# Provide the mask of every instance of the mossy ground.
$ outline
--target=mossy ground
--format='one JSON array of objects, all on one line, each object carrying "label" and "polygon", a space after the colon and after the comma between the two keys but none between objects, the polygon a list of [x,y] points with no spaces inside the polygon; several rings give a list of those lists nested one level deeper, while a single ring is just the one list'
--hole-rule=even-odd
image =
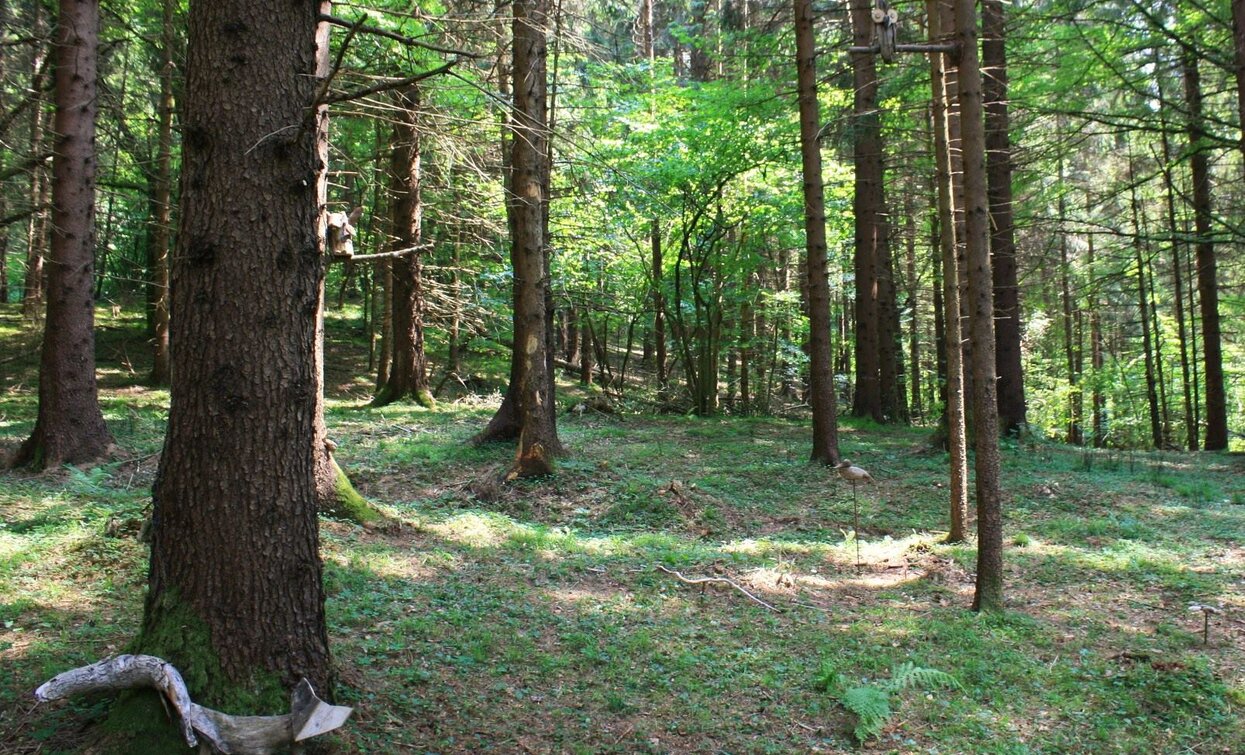
[{"label": "mossy ground", "polygon": [[[946,525],[946,461],[927,447],[928,430],[844,424],[842,451],[879,481],[854,491],[823,468],[808,465],[809,431],[805,421],[768,418],[701,419],[630,413],[565,413],[558,430],[569,451],[552,479],[496,484],[515,453],[510,445],[471,447],[466,441],[487,422],[497,396],[442,399],[432,410],[405,403],[373,410],[348,319],[330,318],[328,423],[355,488],[403,526],[375,529],[326,518],[322,523],[330,629],[343,703],[356,706],[355,717],[326,744],[335,752],[834,752],[855,750],[849,718],[816,683],[825,662],[856,685],[887,677],[903,661],[947,671],[966,689],[899,695],[896,715],[868,750],[899,752],[1243,752],[1245,742],[1245,458],[1084,451],[1033,443],[1004,446],[1006,614],[985,617],[971,612],[973,547],[940,545]],[[36,706],[30,691],[55,673],[127,649],[141,619],[146,551],[136,537],[146,512],[166,415],[167,393],[143,388],[141,319],[101,316],[100,365],[105,414],[124,454],[94,469],[0,475],[0,751],[18,753],[77,751],[85,723],[101,718],[109,701],[97,697]],[[12,451],[33,423],[36,382],[31,363],[14,359],[0,378],[0,450]],[[725,577],[781,610],[769,611],[730,586],[694,588],[655,568],[660,565],[689,577]],[[0,356],[17,355],[29,336],[8,325],[0,330]],[[1193,603],[1220,605],[1205,644]],[[860,539],[851,532],[859,508]]]}]

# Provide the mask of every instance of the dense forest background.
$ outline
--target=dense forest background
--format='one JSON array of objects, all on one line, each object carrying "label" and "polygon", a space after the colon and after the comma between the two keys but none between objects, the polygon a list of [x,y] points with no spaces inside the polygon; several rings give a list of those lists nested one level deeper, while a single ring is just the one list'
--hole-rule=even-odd
[{"label": "dense forest background", "polygon": [[[548,8],[548,113],[552,187],[547,222],[557,354],[611,392],[630,399],[659,397],[678,410],[782,413],[804,403],[808,331],[802,288],[802,203],[791,8],[750,2],[625,5],[559,2]],[[1038,434],[1079,443],[1128,447],[1200,448],[1207,420],[1202,300],[1217,294],[1230,436],[1238,447],[1245,427],[1242,387],[1241,143],[1238,63],[1229,4],[1053,3],[1018,4],[985,36],[1005,35],[1007,140],[989,148],[1009,155],[1025,419]],[[463,355],[510,344],[510,271],[503,174],[509,67],[507,7],[468,3],[414,7],[337,4],[330,165],[330,209],[364,208],[355,243],[359,255],[394,251],[390,162],[394,139],[418,136],[423,314],[432,387],[445,394],[471,384]],[[853,112],[852,32],[845,5],[815,6],[835,370],[840,406],[885,422],[934,422],[941,412],[941,278],[928,64],[920,54],[877,63],[876,111]],[[176,3],[103,3],[99,70],[98,195],[94,295],[101,303],[148,309],[154,333],[163,262],[176,239],[185,10]],[[38,320],[49,229],[51,7],[11,1],[3,6],[0,298]],[[371,366],[385,383],[393,283],[391,259],[332,265],[327,305],[352,307],[373,342]],[[885,180],[879,193],[882,242],[875,269],[862,268],[853,212],[853,149],[877,118]],[[927,39],[924,7],[897,4],[900,45]],[[868,405],[858,395],[862,363],[879,362],[885,390]],[[878,282],[880,318],[859,308],[861,281]],[[410,101],[393,84],[426,74]],[[879,338],[860,323],[877,317]]]},{"label": "dense forest background", "polygon": [[[0,3],[0,629],[1,749],[172,752],[201,735],[220,751],[271,751],[215,739],[237,733],[191,716],[296,713],[310,704],[305,684],[358,713],[324,745],[345,751],[833,751],[876,742],[899,751],[1239,751],[1242,672],[1241,450],[1245,450],[1243,194],[1245,154],[1245,2],[824,2],[539,0],[376,4],[61,0]],[[134,685],[127,665],[169,662],[185,677],[183,693],[77,697],[73,692]],[[177,732],[166,711],[192,697],[198,706]],[[289,745],[294,729],[280,719],[265,734]]]}]

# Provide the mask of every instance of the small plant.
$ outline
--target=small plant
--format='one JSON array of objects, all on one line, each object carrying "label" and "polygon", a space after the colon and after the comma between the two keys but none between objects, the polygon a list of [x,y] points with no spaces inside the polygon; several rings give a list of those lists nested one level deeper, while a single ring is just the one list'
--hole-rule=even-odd
[{"label": "small plant", "polygon": [[852,733],[861,744],[871,737],[878,736],[892,715],[891,696],[910,688],[923,689],[941,688],[963,690],[961,683],[954,677],[942,671],[916,666],[909,662],[895,667],[889,680],[869,685],[849,686],[848,681],[829,661],[823,661],[816,677],[815,684],[817,688],[827,692],[842,706],[857,717],[857,723]]},{"label": "small plant", "polygon": [[1015,534],[1012,539],[1012,544],[1017,547],[1025,547],[1031,544],[1031,539],[1028,534],[1021,532]]}]

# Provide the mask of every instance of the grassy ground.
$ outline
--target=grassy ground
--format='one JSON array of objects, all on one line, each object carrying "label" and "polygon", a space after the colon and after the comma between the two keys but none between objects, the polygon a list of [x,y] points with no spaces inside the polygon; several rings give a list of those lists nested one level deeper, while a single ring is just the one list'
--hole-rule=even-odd
[{"label": "grassy ground", "polygon": [[[465,442],[489,417],[497,398],[469,398],[428,411],[407,406],[364,408],[367,387],[346,322],[331,330],[329,422],[341,461],[362,491],[404,523],[383,533],[328,520],[322,524],[329,619],[342,701],[356,707],[355,717],[329,743],[332,752],[834,752],[855,750],[854,718],[819,681],[837,673],[849,686],[878,688],[905,662],[950,673],[963,688],[910,690],[891,697],[894,714],[864,749],[902,753],[1245,752],[1245,457],[1118,453],[1090,455],[1047,444],[1004,449],[1009,612],[998,617],[970,613],[974,549],[939,544],[945,525],[945,458],[925,447],[926,431],[848,424],[841,439],[845,455],[873,472],[878,484],[857,489],[808,464],[808,424],[771,418],[705,419],[567,412],[559,423],[569,454],[552,480],[501,487],[491,481],[510,459],[510,447],[471,448]],[[136,537],[146,509],[166,415],[167,393],[136,387],[145,354],[139,321],[103,317],[99,345],[105,414],[123,452],[117,460],[92,469],[0,477],[0,752],[72,752],[106,699],[35,705],[30,690],[55,673],[123,650],[137,628],[145,578],[145,549]],[[0,316],[0,451],[11,451],[31,429],[35,408],[34,339],[6,308]],[[1192,603],[1221,605],[1204,644],[1201,614],[1189,612]],[[673,573],[735,582],[689,586]],[[852,535],[858,507],[860,542]]]}]

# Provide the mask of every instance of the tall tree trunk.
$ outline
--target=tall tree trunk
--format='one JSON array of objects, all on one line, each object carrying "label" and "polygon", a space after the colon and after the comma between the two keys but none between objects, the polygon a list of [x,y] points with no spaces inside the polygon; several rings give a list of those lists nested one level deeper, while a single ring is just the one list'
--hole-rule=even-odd
[{"label": "tall tree trunk", "polygon": [[1163,161],[1162,170],[1165,193],[1169,243],[1171,244],[1171,258],[1174,296],[1173,301],[1180,355],[1181,375],[1181,390],[1183,402],[1185,430],[1185,449],[1198,450],[1198,428],[1195,420],[1192,381],[1190,375],[1190,362],[1184,301],[1184,289],[1181,248],[1183,244],[1176,214],[1176,194],[1173,177],[1171,146],[1167,125],[1164,120],[1161,129],[1162,157]]},{"label": "tall tree trunk", "polygon": [[826,465],[837,464],[839,460],[836,399],[831,364],[830,316],[824,193],[818,132],[821,126],[817,96],[815,35],[812,0],[794,0],[804,205],[804,223],[806,238],[806,277],[809,326],[809,350],[810,402],[812,410],[812,449],[810,461]]},{"label": "tall tree trunk", "polygon": [[[508,384],[500,406],[484,429],[471,439],[474,444],[512,440],[519,436],[521,428],[518,400],[518,390],[523,379],[522,370],[525,363],[518,346],[526,340],[517,304],[518,292],[516,279],[513,296],[516,300],[516,306],[512,307],[512,323],[513,343]],[[518,270],[518,247],[513,241],[516,237],[517,200],[514,182],[513,149],[516,126],[513,105],[500,107],[498,113],[502,178],[509,243],[511,270]],[[518,75],[513,54],[518,41],[508,40],[504,23],[504,0],[496,0],[494,9],[498,24],[497,76],[498,102],[506,103],[511,100],[511,77]]]},{"label": "tall tree trunk", "polygon": [[98,0],[61,0],[55,43],[57,68],[53,130],[56,144],[52,181],[52,232],[47,288],[47,310],[40,362],[38,414],[34,430],[20,447],[12,463],[40,469],[96,460],[105,454],[113,441],[99,407],[94,348],[93,257],[95,237],[94,212],[97,161],[95,135],[97,110],[96,77],[99,22]]},{"label": "tall tree trunk", "polygon": [[[1061,194],[1058,200],[1060,265],[1060,281],[1065,360],[1068,385],[1068,409],[1066,439],[1069,444],[1078,445],[1083,444],[1082,417],[1083,400],[1076,354],[1078,340],[1075,324],[1079,309],[1072,294],[1071,279],[1072,275],[1066,219],[1067,215],[1066,198]],[[1063,184],[1064,170],[1061,156],[1058,169],[1059,181]]]},{"label": "tall tree trunk", "polygon": [[923,419],[922,385],[920,355],[919,283],[918,279],[916,246],[917,242],[916,218],[912,191],[906,191],[905,195],[906,251],[906,306],[909,311],[909,322],[908,343],[910,378],[910,406],[911,418],[918,423]]},{"label": "tall tree trunk", "polygon": [[[434,405],[428,377],[428,362],[424,345],[424,304],[422,272],[422,252],[414,251],[391,259],[394,289],[392,298],[393,334],[389,379],[374,400],[374,405],[382,406],[410,396],[420,406],[430,407]],[[400,114],[393,127],[390,172],[392,203],[392,241],[395,252],[420,246],[422,239],[421,152],[418,112],[420,100],[418,88],[413,86],[397,94],[397,109]]]},{"label": "tall tree trunk", "polygon": [[[962,339],[956,231],[953,209],[955,205],[949,126],[947,117],[948,101],[944,71],[945,56],[933,53],[930,57],[932,91],[932,118],[937,175],[937,208],[938,246],[941,251],[943,328],[945,361],[945,409],[950,467],[950,529],[947,542],[962,542],[967,539],[968,515],[968,482],[962,352]],[[942,15],[937,7],[939,0],[925,0],[931,42],[943,42]]]},{"label": "tall tree trunk", "polygon": [[1095,266],[1095,256],[1094,235],[1090,233],[1087,237],[1087,272],[1090,282],[1089,305],[1090,315],[1091,368],[1094,378],[1092,382],[1091,400],[1092,420],[1092,444],[1094,448],[1103,448],[1106,440],[1106,400],[1102,389],[1104,364],[1103,341],[1099,312],[1100,306]]},{"label": "tall tree trunk", "polygon": [[1145,230],[1141,227],[1139,202],[1133,176],[1132,156],[1130,154],[1129,179],[1131,190],[1130,204],[1133,226],[1133,241],[1134,261],[1136,266],[1138,303],[1143,345],[1148,413],[1151,429],[1152,446],[1157,449],[1162,449],[1165,445],[1159,407],[1153,348],[1151,340],[1150,319],[1145,273],[1146,264],[1144,257],[1142,236]]},{"label": "tall tree trunk", "polygon": [[657,399],[660,404],[669,401],[667,365],[667,349],[665,311],[665,294],[663,288],[663,259],[662,240],[659,222],[654,218],[650,225],[650,240],[654,315],[653,326],[654,352],[657,387]]},{"label": "tall tree trunk", "polygon": [[[855,178],[855,187],[853,204],[855,221],[855,303],[856,321],[855,336],[856,382],[852,414],[859,417],[870,417],[878,422],[884,421],[879,355],[880,344],[878,292],[879,262],[883,247],[887,244],[887,227],[882,215],[885,210],[883,195],[883,162],[876,67],[872,54],[854,54],[852,58],[854,89],[853,119]],[[872,34],[871,5],[868,0],[850,0],[854,46],[869,46]]]},{"label": "tall tree trunk", "polygon": [[1017,434],[1026,423],[1026,404],[1021,357],[1021,331],[1018,278],[1013,222],[1012,169],[1008,103],[1008,75],[1005,46],[1005,14],[1002,0],[982,0],[982,42],[983,88],[986,128],[987,173],[991,222],[991,243],[996,333],[996,353],[999,373],[998,392],[1000,430],[1007,434]]},{"label": "tall tree trunk", "polygon": [[521,365],[517,397],[520,431],[518,449],[508,478],[542,476],[553,472],[553,456],[562,451],[556,428],[556,414],[548,365],[548,331],[546,320],[548,271],[543,224],[548,133],[545,106],[546,77],[545,0],[515,0],[514,7],[514,100],[513,117],[516,136],[512,141],[512,190],[515,216],[513,244],[516,330],[515,353]]},{"label": "tall tree trunk", "polygon": [[1234,67],[1237,90],[1238,118],[1238,127],[1241,131],[1240,138],[1240,149],[1245,156],[1245,0],[1232,0],[1231,10],[1234,45]]},{"label": "tall tree trunk", "polygon": [[175,0],[163,0],[162,11],[160,94],[158,113],[157,160],[153,202],[154,211],[150,256],[151,262],[150,278],[152,313],[152,347],[153,363],[148,382],[155,386],[166,386],[170,378],[169,331],[169,259],[172,199],[172,141],[174,100],[173,93],[173,79],[175,72],[173,48],[176,43],[174,28]]},{"label": "tall tree trunk", "polygon": [[[44,264],[47,236],[47,212],[43,209],[47,204],[49,184],[46,169],[41,161],[30,170],[30,186],[29,195],[32,211],[27,224],[27,255],[22,297],[22,313],[25,318],[36,318],[43,309],[44,293]],[[32,2],[29,7],[31,15],[30,26],[35,39],[32,57],[31,89],[32,97],[29,144],[31,156],[42,155],[45,149],[47,113],[44,94],[49,46],[44,46],[43,41],[47,36],[47,25],[43,2]]]},{"label": "tall tree trunk", "polygon": [[[315,198],[317,210],[314,223],[317,256],[316,301],[312,357],[314,433],[314,476],[319,509],[362,522],[379,520],[382,516],[359,495],[333,455],[336,445],[329,439],[325,417],[324,347],[325,335],[324,317],[326,272],[331,250],[327,250],[328,212],[329,110],[327,105],[315,103],[310,122],[315,132]],[[312,38],[315,44],[315,81],[317,87],[326,85],[331,72],[330,45],[330,23],[318,22]],[[318,15],[323,16],[331,15],[332,0],[318,0]]]},{"label": "tall tree trunk", "polygon": [[989,215],[985,168],[985,149],[980,68],[978,61],[976,12],[974,0],[955,0],[956,31],[960,49],[959,86],[964,165],[966,243],[972,359],[975,444],[976,499],[978,516],[978,549],[976,587],[973,608],[979,611],[997,611],[1003,609],[1002,521],[997,409],[993,288],[989,242]]},{"label": "tall tree trunk", "polygon": [[1201,310],[1205,384],[1206,432],[1203,448],[1207,450],[1226,450],[1228,444],[1226,398],[1223,368],[1215,250],[1212,229],[1213,212],[1210,189],[1210,180],[1205,129],[1202,112],[1202,98],[1197,58],[1187,53],[1182,60],[1188,116],[1195,223],[1198,290]]},{"label": "tall tree trunk", "polygon": [[[181,670],[196,701],[216,707],[227,701],[231,713],[267,713],[288,707],[288,690],[303,677],[327,693],[332,677],[319,552],[317,484],[319,378],[316,351],[323,262],[317,235],[318,129],[312,107],[316,86],[317,4],[276,4],[257,12],[254,3],[237,0],[195,0],[190,7],[181,224],[174,261],[172,299],[172,397],[168,431],[155,486],[149,587],[137,650],[168,659]],[[154,695],[145,696],[146,716],[133,712],[126,718],[162,732],[171,729]],[[149,748],[151,732],[137,731],[133,735]]]}]

